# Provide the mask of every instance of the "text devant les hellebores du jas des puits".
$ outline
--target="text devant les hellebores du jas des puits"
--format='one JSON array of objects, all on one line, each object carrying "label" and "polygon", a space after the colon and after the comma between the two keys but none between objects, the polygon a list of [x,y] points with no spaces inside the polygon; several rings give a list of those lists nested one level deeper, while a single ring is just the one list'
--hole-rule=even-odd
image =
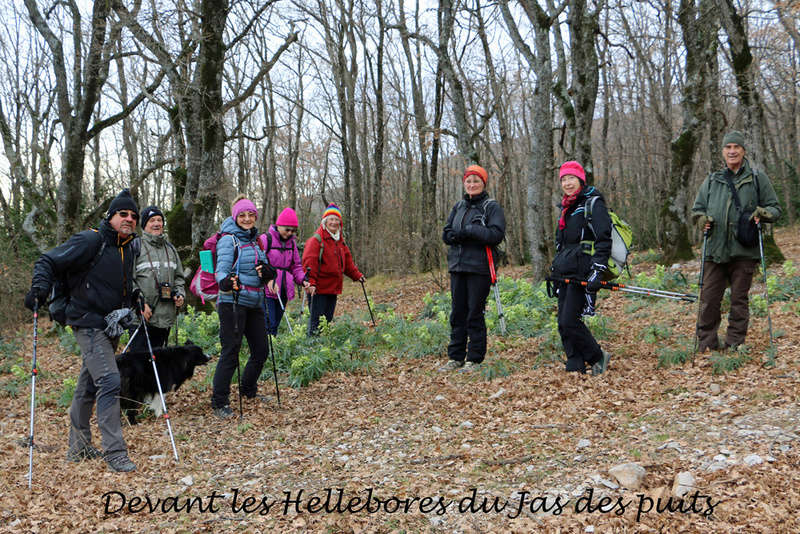
[{"label": "text devant les hellebores du jas des puits", "polygon": [[681,498],[670,496],[655,499],[644,494],[635,494],[633,498],[598,496],[589,487],[582,496],[573,500],[564,496],[534,495],[527,491],[517,491],[511,498],[479,496],[477,488],[468,489],[464,497],[451,499],[440,496],[408,497],[382,496],[371,487],[351,494],[340,488],[329,488],[313,494],[304,490],[283,491],[281,497],[246,495],[236,487],[222,494],[215,490],[207,496],[191,496],[179,495],[163,497],[129,495],[117,490],[109,491],[100,496],[104,514],[129,513],[170,514],[174,513],[201,514],[231,513],[249,515],[332,514],[402,514],[417,513],[438,515],[453,514],[484,514],[503,515],[511,520],[525,513],[541,513],[559,515],[566,511],[581,514],[614,514],[620,517],[630,510],[635,511],[637,522],[646,514],[691,514],[705,518],[710,518],[719,502],[697,491]]}]

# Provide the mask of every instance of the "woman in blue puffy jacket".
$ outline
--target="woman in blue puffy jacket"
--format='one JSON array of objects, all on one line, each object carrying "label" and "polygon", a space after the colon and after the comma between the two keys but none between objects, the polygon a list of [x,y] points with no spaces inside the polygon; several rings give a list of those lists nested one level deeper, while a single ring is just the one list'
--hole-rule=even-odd
[{"label": "woman in blue puffy jacket", "polygon": [[250,356],[240,378],[240,393],[246,398],[255,398],[257,393],[257,381],[267,357],[267,336],[264,312],[265,283],[275,278],[275,270],[269,265],[265,254],[257,242],[258,232],[256,226],[258,211],[253,202],[240,195],[233,203],[232,216],[223,221],[221,228],[222,235],[217,242],[216,252],[217,256],[215,276],[220,288],[217,307],[220,323],[221,352],[213,380],[212,406],[215,416],[225,419],[233,415],[229,402],[230,384],[233,374],[236,369],[243,336],[247,338],[250,351]]}]

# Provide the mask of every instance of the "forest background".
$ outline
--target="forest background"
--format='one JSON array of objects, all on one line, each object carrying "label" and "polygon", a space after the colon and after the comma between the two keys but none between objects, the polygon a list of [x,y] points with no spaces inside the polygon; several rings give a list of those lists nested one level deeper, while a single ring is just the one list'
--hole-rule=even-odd
[{"label": "forest background", "polygon": [[[268,222],[287,204],[299,213],[301,241],[315,229],[323,206],[334,201],[343,209],[346,237],[359,266],[367,275],[438,270],[445,262],[439,229],[460,192],[463,167],[475,161],[490,170],[489,192],[503,205],[508,223],[507,246],[512,263],[529,265],[535,277],[542,277],[549,262],[558,199],[557,168],[566,158],[580,161],[613,208],[634,226],[638,248],[659,247],[663,264],[689,258],[698,237],[687,218],[699,181],[721,165],[720,144],[725,131],[735,128],[748,132],[748,159],[771,177],[785,212],[782,224],[794,224],[800,204],[798,92],[800,85],[799,1],[692,0],[639,2],[570,0],[475,1],[321,0],[72,1],[0,0],[5,25],[0,36],[0,171],[0,299],[20,303],[35,256],[77,231],[97,224],[114,194],[129,186],[141,207],[157,203],[167,214],[169,236],[191,266],[203,239],[216,229],[238,191],[255,199]],[[0,323],[20,318],[22,306],[4,306]]]}]

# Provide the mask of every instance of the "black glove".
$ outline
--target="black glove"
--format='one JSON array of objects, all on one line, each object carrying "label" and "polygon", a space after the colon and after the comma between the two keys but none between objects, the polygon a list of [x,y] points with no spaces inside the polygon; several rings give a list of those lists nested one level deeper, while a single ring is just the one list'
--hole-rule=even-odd
[{"label": "black glove", "polygon": [[581,312],[581,317],[588,316],[595,316],[596,293],[591,293],[587,292],[585,295],[585,302],[583,308]]},{"label": "black glove", "polygon": [[218,284],[221,291],[229,292],[234,290],[233,286],[236,281],[238,286],[238,278],[236,274],[230,273],[227,277],[223,278]]},{"label": "black glove", "polygon": [[461,241],[458,239],[457,234],[454,230],[450,229],[449,229],[445,231],[445,240],[447,244],[457,244]]},{"label": "black glove", "polygon": [[45,304],[49,295],[49,289],[41,287],[33,286],[25,296],[24,305],[29,309],[33,311],[35,306],[40,307]]},{"label": "black glove", "polygon": [[587,292],[595,293],[602,287],[603,275],[607,268],[605,265],[594,263],[592,265],[592,269],[587,279],[587,283],[586,288]]},{"label": "black glove", "polygon": [[259,261],[256,267],[259,274],[260,279],[265,283],[266,283],[276,278],[277,274],[277,270],[273,267],[267,263],[263,261]]},{"label": "black glove", "polygon": [[464,242],[472,237],[472,229],[470,224],[467,224],[460,229],[456,233],[457,240],[460,242]]}]

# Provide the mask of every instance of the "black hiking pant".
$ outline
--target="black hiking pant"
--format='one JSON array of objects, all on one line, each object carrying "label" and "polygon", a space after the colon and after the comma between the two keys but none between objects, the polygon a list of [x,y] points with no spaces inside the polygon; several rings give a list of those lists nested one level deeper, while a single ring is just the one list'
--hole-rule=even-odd
[{"label": "black hiking pant", "polygon": [[451,360],[463,362],[465,360],[480,364],[485,358],[487,346],[487,337],[485,319],[485,308],[491,285],[491,278],[486,274],[481,274],[461,272],[450,272],[452,302],[450,319],[451,337],[448,349],[448,355]]},{"label": "black hiking pant", "polygon": [[337,294],[315,294],[310,299],[310,310],[307,336],[317,336],[319,333],[319,321],[321,316],[324,316],[328,322],[332,322],[337,301]]},{"label": "black hiking pant", "polygon": [[263,308],[254,308],[236,305],[236,312],[234,316],[234,304],[222,302],[218,306],[218,313],[220,321],[220,333],[221,351],[213,380],[212,407],[217,408],[229,405],[230,385],[233,375],[238,369],[239,354],[243,337],[246,337],[250,351],[250,356],[241,374],[241,394],[246,397],[255,397],[257,392],[257,382],[267,358],[267,332]]},{"label": "black hiking pant", "polygon": [[559,332],[564,350],[567,356],[566,371],[586,373],[586,365],[591,366],[602,358],[602,350],[581,318],[581,312],[586,301],[584,288],[580,285],[559,283],[557,287],[558,295],[558,314],[557,319]]}]

